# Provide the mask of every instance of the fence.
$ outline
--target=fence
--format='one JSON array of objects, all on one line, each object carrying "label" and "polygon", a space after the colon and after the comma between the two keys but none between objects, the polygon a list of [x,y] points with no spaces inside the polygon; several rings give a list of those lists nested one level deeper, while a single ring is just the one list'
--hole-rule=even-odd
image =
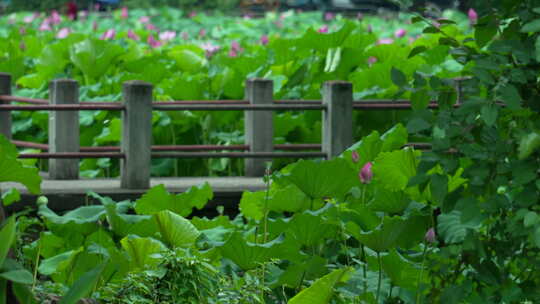
[{"label": "fence", "polygon": [[[323,100],[273,100],[273,81],[265,79],[247,79],[245,92],[246,100],[192,101],[152,102],[152,85],[141,81],[131,81],[123,84],[123,103],[109,102],[79,102],[79,84],[73,80],[62,79],[51,81],[49,88],[49,100],[26,98],[11,96],[11,75],[0,72],[0,132],[11,139],[11,118],[10,111],[51,111],[49,118],[49,145],[17,141],[11,141],[19,147],[37,148],[48,152],[20,155],[21,158],[32,158],[49,159],[49,175],[52,180],[79,179],[79,158],[121,158],[121,187],[129,189],[148,189],[150,181],[151,158],[245,158],[245,176],[263,176],[265,169],[265,161],[274,158],[331,158],[337,156],[353,143],[353,129],[352,110],[399,110],[411,108],[410,102],[403,100],[392,101],[366,100],[359,102],[353,101],[352,83],[342,81],[334,81],[323,83]],[[219,111],[230,110],[245,110],[245,145],[226,145],[152,146],[152,110],[168,111],[189,110]],[[273,112],[277,110],[322,110],[322,144],[299,144],[273,145]],[[122,111],[122,135],[120,147],[80,147],[79,134],[79,111],[87,110]],[[25,103],[30,105],[12,105],[11,102]],[[432,102],[429,108],[438,108],[437,104]],[[315,152],[306,152],[300,150],[320,150]],[[237,151],[235,152],[215,152],[217,151]]]}]

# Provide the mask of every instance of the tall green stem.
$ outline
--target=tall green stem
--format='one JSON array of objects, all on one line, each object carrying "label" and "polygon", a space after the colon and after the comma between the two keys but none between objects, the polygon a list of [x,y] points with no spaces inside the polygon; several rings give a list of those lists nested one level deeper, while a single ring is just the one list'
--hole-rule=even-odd
[{"label": "tall green stem", "polygon": [[428,244],[425,244],[423,252],[422,259],[421,270],[417,280],[416,300],[416,304],[420,303],[420,287],[421,279],[423,275],[424,266],[425,262],[425,258],[428,250]]},{"label": "tall green stem", "polygon": [[378,265],[379,267],[378,282],[376,296],[376,303],[379,303],[380,292],[381,288],[382,276],[382,266],[380,254],[381,253],[377,252]]}]

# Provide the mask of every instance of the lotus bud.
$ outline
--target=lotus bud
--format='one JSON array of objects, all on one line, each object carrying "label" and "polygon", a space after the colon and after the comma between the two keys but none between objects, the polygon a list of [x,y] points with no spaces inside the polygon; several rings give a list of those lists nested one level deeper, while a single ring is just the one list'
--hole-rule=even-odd
[{"label": "lotus bud", "polygon": [[359,153],[357,151],[353,151],[351,155],[353,163],[358,163],[358,162],[360,158]]},{"label": "lotus bud", "polygon": [[436,241],[436,234],[434,228],[430,228],[426,233],[424,238],[426,242],[431,243],[435,243]]},{"label": "lotus bud", "polygon": [[362,183],[365,184],[369,184],[371,181],[373,177],[372,167],[372,163],[371,162],[367,162],[361,170],[359,174],[359,178]]}]

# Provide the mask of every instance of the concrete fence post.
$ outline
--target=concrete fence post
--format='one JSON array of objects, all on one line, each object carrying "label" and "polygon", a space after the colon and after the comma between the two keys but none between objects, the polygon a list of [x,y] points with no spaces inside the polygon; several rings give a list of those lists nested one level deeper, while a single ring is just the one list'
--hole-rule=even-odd
[{"label": "concrete fence post", "polygon": [[352,130],[353,126],[352,120],[353,100],[352,83],[341,81],[324,82],[323,91],[323,104],[327,105],[327,110],[323,111],[322,124],[323,131],[322,148],[323,152],[327,154],[327,158],[331,159],[339,155],[353,144]]},{"label": "concrete fence post", "polygon": [[[245,143],[249,146],[250,152],[273,152],[273,111],[245,111]],[[250,104],[264,104],[269,105],[273,104],[273,81],[265,79],[249,79],[246,83],[245,95]],[[256,177],[265,175],[266,163],[272,159],[250,158],[245,159],[245,176]]]},{"label": "concrete fence post", "polygon": [[[49,152],[53,153],[68,152],[80,152],[79,111],[49,111]],[[50,82],[49,91],[49,103],[53,105],[74,104],[79,104],[79,87],[77,81],[66,79],[58,79]],[[56,180],[79,179],[79,159],[49,159],[49,174],[51,179]]]},{"label": "concrete fence post", "polygon": [[131,81],[123,83],[123,102],[125,106],[125,110],[122,114],[122,137],[121,150],[125,154],[125,158],[121,162],[121,187],[127,189],[148,189],[150,186],[151,164],[152,124],[152,108],[153,88],[151,84],[140,81]]},{"label": "concrete fence post", "polygon": [[[0,134],[4,135],[10,140],[12,136],[11,129],[12,124],[11,115],[11,111],[2,111],[0,114]],[[11,75],[6,73],[0,73],[0,95],[11,95]],[[9,104],[9,101],[0,101],[0,104]]]}]

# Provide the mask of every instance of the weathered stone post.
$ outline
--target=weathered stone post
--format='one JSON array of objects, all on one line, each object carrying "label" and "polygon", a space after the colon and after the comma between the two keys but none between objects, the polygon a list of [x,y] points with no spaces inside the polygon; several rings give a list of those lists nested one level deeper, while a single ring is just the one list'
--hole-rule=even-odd
[{"label": "weathered stone post", "polygon": [[[11,117],[11,111],[4,111],[0,113],[0,134],[4,135],[10,140],[12,136],[11,129],[12,124]],[[6,73],[0,73],[0,95],[11,95],[11,75]],[[0,101],[0,104],[9,104],[9,102],[5,101]]]},{"label": "weathered stone post", "polygon": [[[273,111],[245,111],[245,142],[249,147],[251,152],[273,152]],[[246,83],[245,95],[251,105],[264,104],[269,105],[273,104],[273,81],[265,79],[249,79]],[[245,159],[245,176],[255,177],[260,176],[264,176],[266,167],[265,163],[271,159],[251,158]]]},{"label": "weathered stone post", "polygon": [[323,104],[327,105],[327,110],[323,111],[322,124],[323,132],[322,148],[323,152],[327,153],[327,158],[331,159],[339,155],[353,144],[352,130],[353,126],[352,121],[353,102],[352,83],[341,81],[330,81],[324,83],[323,90]]},{"label": "weathered stone post", "polygon": [[[49,152],[53,153],[66,152],[80,152],[79,111],[49,111]],[[66,79],[52,80],[49,87],[49,94],[50,104],[54,105],[79,104],[79,89],[77,81]],[[49,174],[51,179],[56,180],[79,179],[79,159],[49,159]]]},{"label": "weathered stone post", "polygon": [[153,88],[151,84],[140,81],[130,81],[123,84],[123,101],[125,106],[125,110],[122,114],[122,136],[121,151],[125,154],[125,158],[121,162],[121,187],[128,189],[146,189],[150,188],[151,160],[152,124],[152,96]]}]

